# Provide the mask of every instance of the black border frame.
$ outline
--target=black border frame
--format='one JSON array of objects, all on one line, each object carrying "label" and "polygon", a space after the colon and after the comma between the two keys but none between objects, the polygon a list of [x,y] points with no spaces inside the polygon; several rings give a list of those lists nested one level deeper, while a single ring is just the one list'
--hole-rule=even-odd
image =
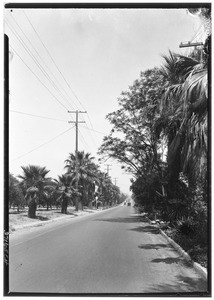
[{"label": "black border frame", "polygon": [[[207,297],[211,296],[211,214],[211,145],[211,65],[211,55],[209,55],[208,67],[208,126],[209,130],[208,137],[208,160],[207,164],[208,172],[208,188],[207,192],[208,196],[208,233],[207,231],[209,244],[208,251],[208,269],[207,292],[183,292],[179,293],[175,292],[171,293],[119,293],[92,293],[88,294],[82,293],[34,293],[29,293],[9,292],[9,249],[8,245],[9,221],[9,210],[7,201],[9,193],[9,38],[4,33],[4,264],[4,268],[3,296],[45,296],[58,297],[62,296],[85,297],[128,297],[176,297],[180,296],[185,297]],[[6,3],[4,6],[5,9],[69,9],[73,8],[86,9],[146,9],[175,9],[196,8],[205,7],[211,9],[211,2],[199,3],[185,2],[171,3],[113,3],[62,3],[23,3]],[[209,53],[211,54],[212,45],[210,41],[209,48]]]}]

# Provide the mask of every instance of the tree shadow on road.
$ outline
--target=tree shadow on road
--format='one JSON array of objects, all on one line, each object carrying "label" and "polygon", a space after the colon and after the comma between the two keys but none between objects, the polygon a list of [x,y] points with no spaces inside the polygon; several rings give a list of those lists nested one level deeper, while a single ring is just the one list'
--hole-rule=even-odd
[{"label": "tree shadow on road", "polygon": [[161,263],[172,264],[174,263],[179,264],[183,264],[183,265],[191,267],[191,264],[186,261],[180,257],[168,257],[166,258],[157,258],[152,260],[151,262],[156,263]]},{"label": "tree shadow on road", "polygon": [[177,275],[174,280],[169,278],[166,280],[170,281],[170,283],[166,283],[152,284],[142,291],[144,293],[152,293],[161,295],[162,294],[168,294],[168,296],[197,296],[208,296],[209,294],[207,287],[207,281],[201,278],[192,278],[188,276],[185,276]]},{"label": "tree shadow on road", "polygon": [[147,226],[141,226],[131,229],[128,230],[134,231],[148,233],[154,234],[158,234],[160,233],[159,228],[149,225]]},{"label": "tree shadow on road", "polygon": [[141,222],[141,218],[137,216],[133,216],[135,217],[119,218],[113,218],[97,219],[93,221],[99,221],[112,222],[127,223],[137,223]]},{"label": "tree shadow on road", "polygon": [[154,249],[157,250],[163,248],[171,248],[173,247],[169,244],[141,244],[143,245],[139,245],[138,248],[148,250]]}]

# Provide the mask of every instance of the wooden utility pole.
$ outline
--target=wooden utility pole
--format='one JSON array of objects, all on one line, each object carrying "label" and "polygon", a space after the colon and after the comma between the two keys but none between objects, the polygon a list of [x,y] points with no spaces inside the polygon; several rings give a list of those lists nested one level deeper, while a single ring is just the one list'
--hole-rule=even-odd
[{"label": "wooden utility pole", "polygon": [[70,121],[67,123],[75,123],[76,129],[76,152],[75,150],[76,157],[77,159],[78,147],[78,124],[81,123],[85,123],[85,121],[79,121],[78,118],[78,114],[81,113],[87,113],[87,111],[81,111],[75,110],[77,111],[68,111],[68,113],[75,113],[76,115],[76,121]]},{"label": "wooden utility pole", "polygon": [[[78,124],[81,123],[85,123],[85,121],[79,121],[78,118],[79,113],[87,113],[87,111],[81,111],[75,110],[77,111],[68,111],[68,113],[75,113],[76,115],[76,120],[74,121],[70,121],[67,123],[75,123],[76,129],[76,147],[75,152],[76,164],[75,168],[76,178],[76,184],[75,182],[76,191],[78,191]],[[78,210],[78,194],[76,197],[76,210]]]}]

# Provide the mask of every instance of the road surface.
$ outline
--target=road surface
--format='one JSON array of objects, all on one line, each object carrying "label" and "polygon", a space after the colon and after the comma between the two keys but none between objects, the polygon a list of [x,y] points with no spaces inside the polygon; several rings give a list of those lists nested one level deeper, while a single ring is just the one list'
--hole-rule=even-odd
[{"label": "road surface", "polygon": [[52,293],[95,293],[116,294],[161,293],[206,292],[207,288],[206,283],[179,255],[157,231],[143,219],[137,215],[133,207],[127,206],[118,207],[81,217],[72,218],[64,222],[48,224],[33,230],[14,233],[10,236],[9,261],[9,292]]}]

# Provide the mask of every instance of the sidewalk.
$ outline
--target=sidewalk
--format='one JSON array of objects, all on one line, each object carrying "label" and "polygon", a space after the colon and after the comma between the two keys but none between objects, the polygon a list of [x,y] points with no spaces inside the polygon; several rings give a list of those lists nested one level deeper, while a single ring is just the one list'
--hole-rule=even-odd
[{"label": "sidewalk", "polygon": [[[159,224],[153,224],[153,222],[147,217],[145,213],[142,213],[138,212],[138,215],[142,217],[142,216],[146,218],[149,224],[159,231],[159,232],[169,243],[180,255],[186,261],[192,265],[192,266],[198,274],[203,277],[203,279],[207,280],[207,270],[206,268],[201,266],[200,264],[193,261],[187,252],[186,252],[173,240],[165,234],[163,230],[157,225]],[[137,208],[136,210],[138,211]]]}]

